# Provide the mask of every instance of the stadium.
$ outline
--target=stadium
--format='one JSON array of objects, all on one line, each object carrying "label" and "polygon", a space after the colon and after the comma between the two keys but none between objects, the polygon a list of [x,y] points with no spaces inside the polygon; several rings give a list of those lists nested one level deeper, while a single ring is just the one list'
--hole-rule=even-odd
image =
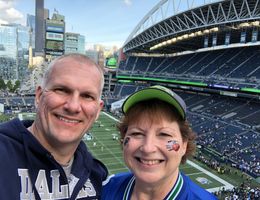
[{"label": "stadium", "polygon": [[[194,158],[181,167],[181,171],[188,175],[193,181],[215,194],[220,199],[260,199],[260,54],[260,0],[255,0],[162,0],[146,14],[129,35],[119,53],[117,65],[115,69],[115,60],[110,60],[105,71],[105,84],[103,95],[105,106],[101,115],[90,131],[83,139],[95,157],[105,163],[111,174],[128,170],[123,161],[119,135],[115,125],[122,115],[120,108],[123,101],[130,94],[145,87],[158,84],[166,86],[170,88],[184,99],[187,105],[187,117],[198,136],[197,141],[197,152]],[[20,112],[20,119],[34,119],[34,97],[29,95],[12,97],[3,94],[0,99],[0,110],[6,114]],[[1,122],[7,119],[0,119]]]},{"label": "stadium", "polygon": [[[152,10],[146,14],[126,40],[119,58],[120,62],[118,69],[113,72],[113,78],[107,79],[105,88],[113,88],[104,92],[104,98],[106,102],[106,109],[120,118],[121,112],[119,108],[123,99],[133,92],[150,85],[160,84],[169,87],[184,99],[188,108],[188,118],[198,135],[197,146],[198,150],[194,161],[190,161],[182,170],[189,174],[197,182],[210,191],[222,194],[218,197],[224,199],[224,192],[228,197],[236,196],[240,199],[256,199],[254,192],[259,194],[260,170],[260,58],[260,2],[251,0],[199,1],[183,1],[161,0]],[[108,166],[116,164],[111,162],[110,152],[118,163],[117,167],[119,171],[125,169],[120,159],[120,148],[117,148],[118,152],[114,153],[113,139],[109,134],[107,144],[105,142],[106,153],[95,152],[102,160],[110,158],[107,162]],[[103,124],[100,120],[98,123],[116,134],[115,128],[107,121]],[[238,179],[232,180],[232,176]],[[97,139],[102,137],[97,135]]]}]

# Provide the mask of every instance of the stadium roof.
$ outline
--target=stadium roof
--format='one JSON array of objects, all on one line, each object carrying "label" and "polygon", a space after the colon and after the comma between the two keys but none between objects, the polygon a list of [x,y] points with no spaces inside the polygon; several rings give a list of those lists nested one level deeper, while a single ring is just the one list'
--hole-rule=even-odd
[{"label": "stadium roof", "polygon": [[162,54],[179,52],[189,50],[195,50],[203,47],[205,35],[217,34],[219,38],[223,38],[228,31],[235,37],[239,38],[241,33],[241,29],[252,29],[259,26],[260,18],[260,0],[217,0],[213,1],[191,0],[162,0],[149,12],[148,12],[131,33],[124,44],[123,49],[125,53],[158,53]]}]

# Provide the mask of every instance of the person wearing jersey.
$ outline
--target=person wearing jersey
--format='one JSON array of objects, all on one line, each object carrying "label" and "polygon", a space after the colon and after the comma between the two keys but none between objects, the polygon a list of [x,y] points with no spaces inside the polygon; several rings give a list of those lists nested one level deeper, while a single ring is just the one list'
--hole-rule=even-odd
[{"label": "person wearing jersey", "polygon": [[195,148],[195,142],[196,135],[192,130],[186,118],[186,105],[182,98],[168,88],[162,86],[156,85],[138,91],[129,96],[124,102],[122,106],[122,111],[124,115],[121,121],[117,126],[121,134],[124,160],[130,171],[110,176],[103,184],[102,196],[101,200],[174,200],[206,200],[218,199],[212,194],[191,181],[191,179],[179,170],[180,164],[184,164],[189,156],[193,155]]}]

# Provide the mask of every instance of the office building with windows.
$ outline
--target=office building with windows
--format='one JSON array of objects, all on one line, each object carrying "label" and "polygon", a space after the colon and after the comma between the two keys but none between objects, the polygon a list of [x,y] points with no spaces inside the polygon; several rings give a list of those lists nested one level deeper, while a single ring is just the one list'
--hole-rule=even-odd
[{"label": "office building with windows", "polygon": [[77,33],[71,33],[67,32],[66,34],[65,32],[65,42],[64,40],[65,48],[65,54],[70,53],[80,53],[84,54],[85,52],[85,36],[81,35]]},{"label": "office building with windows", "polygon": [[21,25],[15,24],[1,24],[0,27],[0,75],[3,79],[8,80],[14,80],[21,79],[25,76],[27,72],[28,60],[29,38],[29,28]]},{"label": "office building with windows", "polygon": [[30,45],[34,50],[35,48],[35,27],[36,19],[34,15],[27,14],[27,19],[26,26],[29,27],[30,33]]},{"label": "office building with windows", "polygon": [[49,58],[59,56],[64,54],[64,43],[65,23],[65,18],[64,16],[57,13],[54,13],[51,19],[46,19],[46,29],[45,38],[45,56]]},{"label": "office building with windows", "polygon": [[44,0],[36,0],[35,13],[36,13],[35,28],[35,54],[39,55],[43,55],[44,51],[44,35],[45,31],[44,14]]}]

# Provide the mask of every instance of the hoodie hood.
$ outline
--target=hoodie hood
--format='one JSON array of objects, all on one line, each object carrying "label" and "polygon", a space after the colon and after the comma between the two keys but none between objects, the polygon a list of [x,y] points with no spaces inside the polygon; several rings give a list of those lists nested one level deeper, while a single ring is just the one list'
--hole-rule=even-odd
[{"label": "hoodie hood", "polygon": [[30,145],[30,149],[38,153],[46,153],[48,152],[36,139],[27,128],[31,126],[33,122],[34,121],[30,120],[21,121],[17,118],[7,122],[2,123],[0,127],[0,135],[2,135],[6,137],[8,137],[12,140],[13,140],[22,145],[24,145],[24,143],[28,144],[29,147]]},{"label": "hoodie hood", "polygon": [[[74,159],[71,171],[71,177],[66,177],[65,173],[62,167],[53,157],[26,128],[32,125],[33,121],[20,121],[19,118],[0,124],[0,151],[4,152],[0,157],[1,161],[5,159],[8,161],[4,165],[0,166],[0,171],[5,168],[5,174],[1,175],[0,184],[6,184],[1,181],[9,180],[10,184],[6,185],[12,190],[16,190],[16,194],[10,198],[10,192],[7,196],[3,196],[0,192],[0,199],[15,199],[26,198],[34,195],[36,199],[45,199],[45,196],[49,196],[53,198],[53,194],[61,197],[65,197],[69,190],[71,200],[81,197],[90,196],[88,186],[90,185],[95,193],[91,193],[95,198],[99,196],[101,191],[102,182],[106,177],[108,173],[106,167],[92,156],[88,151],[84,142],[81,141],[74,155]],[[68,179],[72,179],[72,183],[68,183]],[[28,186],[28,179],[32,184]]]}]

